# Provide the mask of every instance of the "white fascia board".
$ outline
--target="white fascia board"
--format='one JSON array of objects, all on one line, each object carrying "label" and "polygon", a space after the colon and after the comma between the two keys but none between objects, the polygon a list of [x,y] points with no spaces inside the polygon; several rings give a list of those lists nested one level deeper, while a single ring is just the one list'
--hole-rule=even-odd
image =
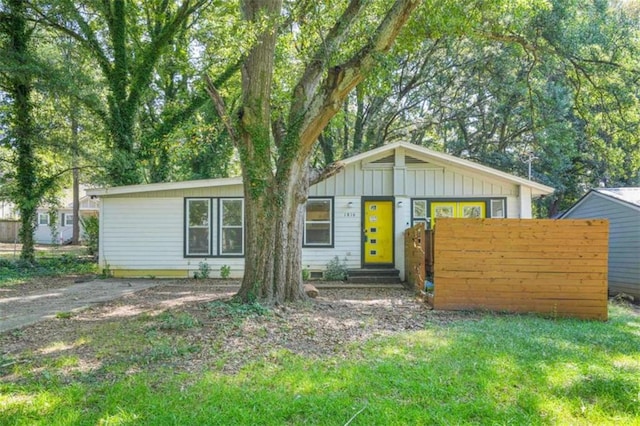
[{"label": "white fascia board", "polygon": [[207,187],[214,187],[238,185],[242,184],[242,177],[235,177],[233,178],[205,179],[201,180],[195,180],[178,182],[160,183],[144,184],[124,186],[114,187],[86,189],[86,194],[91,197],[99,196],[107,196],[149,192],[188,189],[193,189]]}]

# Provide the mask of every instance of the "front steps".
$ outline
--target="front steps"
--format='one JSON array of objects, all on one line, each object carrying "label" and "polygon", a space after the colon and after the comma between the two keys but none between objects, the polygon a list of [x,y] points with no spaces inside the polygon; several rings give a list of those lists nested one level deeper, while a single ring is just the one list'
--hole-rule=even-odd
[{"label": "front steps", "polygon": [[399,271],[396,269],[386,268],[384,269],[352,269],[347,271],[347,278],[346,283],[351,284],[372,284],[376,285],[381,284],[393,284],[398,285],[402,284],[399,275]]}]

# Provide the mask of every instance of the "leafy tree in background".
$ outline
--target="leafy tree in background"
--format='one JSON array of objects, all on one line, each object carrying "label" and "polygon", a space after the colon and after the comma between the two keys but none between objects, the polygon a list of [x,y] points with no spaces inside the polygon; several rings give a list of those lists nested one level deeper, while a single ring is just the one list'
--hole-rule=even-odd
[{"label": "leafy tree in background", "polygon": [[[108,183],[116,185],[141,183],[142,178],[138,162],[136,126],[142,104],[152,82],[155,71],[162,56],[172,53],[170,48],[175,45],[177,36],[201,8],[208,4],[208,0],[185,0],[180,3],[148,1],[127,2],[123,0],[116,0],[111,2],[91,1],[78,2],[67,0],[41,4],[31,2],[40,22],[76,41],[97,66],[106,85],[106,97],[95,95],[80,98],[94,114],[102,120],[108,135],[108,143],[112,156],[107,168]],[[104,87],[98,83],[97,87],[100,91]]]},{"label": "leafy tree in background", "polygon": [[34,124],[32,94],[37,65],[32,56],[31,38],[34,30],[27,26],[27,13],[23,0],[11,0],[0,9],[0,33],[2,42],[0,84],[5,95],[2,100],[8,104],[7,123],[3,137],[2,144],[8,148],[10,159],[16,169],[8,176],[14,180],[9,190],[11,199],[15,202],[21,217],[20,239],[23,245],[21,259],[30,263],[35,262],[33,233],[35,225],[36,210],[47,185],[40,179],[41,174],[36,157],[37,134]]},{"label": "leafy tree in background", "polygon": [[[533,178],[558,189],[556,196],[547,198],[540,214],[551,214],[575,201],[588,188],[603,183],[610,186],[639,184],[640,150],[638,146],[638,86],[637,81],[638,15],[622,3],[557,1],[541,2],[530,8],[506,7],[497,13],[490,8],[471,11],[472,4],[450,6],[453,10],[442,20],[428,18],[410,32],[415,38],[400,39],[387,59],[380,62],[374,73],[349,99],[336,121],[331,123],[319,139],[325,163],[333,160],[335,153],[347,155],[400,138],[487,164],[526,177],[528,152],[535,154]],[[457,20],[456,10],[471,18],[464,23]]]}]

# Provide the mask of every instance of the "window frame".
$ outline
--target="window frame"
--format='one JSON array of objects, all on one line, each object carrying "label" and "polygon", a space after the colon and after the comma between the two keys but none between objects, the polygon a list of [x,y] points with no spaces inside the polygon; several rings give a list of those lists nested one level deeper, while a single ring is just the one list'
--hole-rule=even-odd
[{"label": "window frame", "polygon": [[307,201],[322,200],[329,201],[329,221],[316,221],[311,223],[329,223],[329,235],[330,243],[307,243],[307,203],[305,204],[302,235],[303,241],[303,247],[308,248],[335,248],[335,206],[334,197],[328,196],[315,196],[311,197],[308,197]]},{"label": "window frame", "polygon": [[[184,225],[183,229],[184,235],[184,258],[205,258],[212,257],[212,219],[213,215],[212,210],[212,199],[207,197],[188,197],[184,199]],[[189,248],[189,243],[190,229],[203,229],[206,227],[199,226],[195,227],[191,227],[189,223],[190,201],[206,201],[208,204],[207,214],[208,212],[208,224],[206,228],[207,230],[208,242],[207,253],[190,253]]]},{"label": "window frame", "polygon": [[[473,197],[469,198],[455,197],[450,198],[442,197],[436,197],[432,198],[426,197],[413,197],[411,200],[411,223],[413,227],[420,222],[425,223],[428,229],[431,219],[430,215],[432,202],[453,202],[457,203],[462,202],[485,202],[485,210],[486,218],[494,218],[492,206],[494,201],[501,201],[503,210],[503,218],[507,218],[507,197]],[[425,217],[418,217],[414,216],[414,203],[417,201],[426,201],[426,205],[427,209],[425,213]]]},{"label": "window frame", "polygon": [[[64,213],[64,225],[62,226],[73,226],[73,219],[74,215],[72,214]],[[69,218],[71,218],[71,222],[69,224],[68,222]]]},{"label": "window frame", "polygon": [[[51,216],[50,218],[50,213],[43,213],[39,212],[38,215],[38,226],[50,226],[50,222]],[[46,223],[42,223],[41,218],[44,217],[46,218]]]},{"label": "window frame", "polygon": [[[246,240],[245,206],[244,198],[240,197],[223,197],[217,199],[218,214],[217,215],[218,220],[217,235],[217,257],[233,258],[234,257],[241,258],[245,256]],[[240,229],[242,234],[241,243],[241,253],[224,253],[223,248],[223,237],[224,229]],[[227,201],[241,201],[241,225],[223,225],[224,217],[224,211],[223,204]]]}]

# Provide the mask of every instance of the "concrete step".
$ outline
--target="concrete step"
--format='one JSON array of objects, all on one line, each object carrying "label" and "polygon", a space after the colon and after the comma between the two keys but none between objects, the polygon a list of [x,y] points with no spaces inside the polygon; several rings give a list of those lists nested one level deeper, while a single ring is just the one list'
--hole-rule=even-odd
[{"label": "concrete step", "polygon": [[359,284],[382,284],[380,283],[389,284],[401,284],[402,282],[398,276],[392,277],[394,276],[358,276],[356,277],[348,277],[347,280],[348,283]]},{"label": "concrete step", "polygon": [[354,284],[401,284],[402,282],[399,277],[399,270],[392,268],[378,268],[374,269],[356,269],[348,270],[347,282]]},{"label": "concrete step", "polygon": [[378,268],[374,269],[351,269],[347,271],[348,277],[371,276],[380,276],[395,277],[399,276],[399,270],[392,268]]}]

